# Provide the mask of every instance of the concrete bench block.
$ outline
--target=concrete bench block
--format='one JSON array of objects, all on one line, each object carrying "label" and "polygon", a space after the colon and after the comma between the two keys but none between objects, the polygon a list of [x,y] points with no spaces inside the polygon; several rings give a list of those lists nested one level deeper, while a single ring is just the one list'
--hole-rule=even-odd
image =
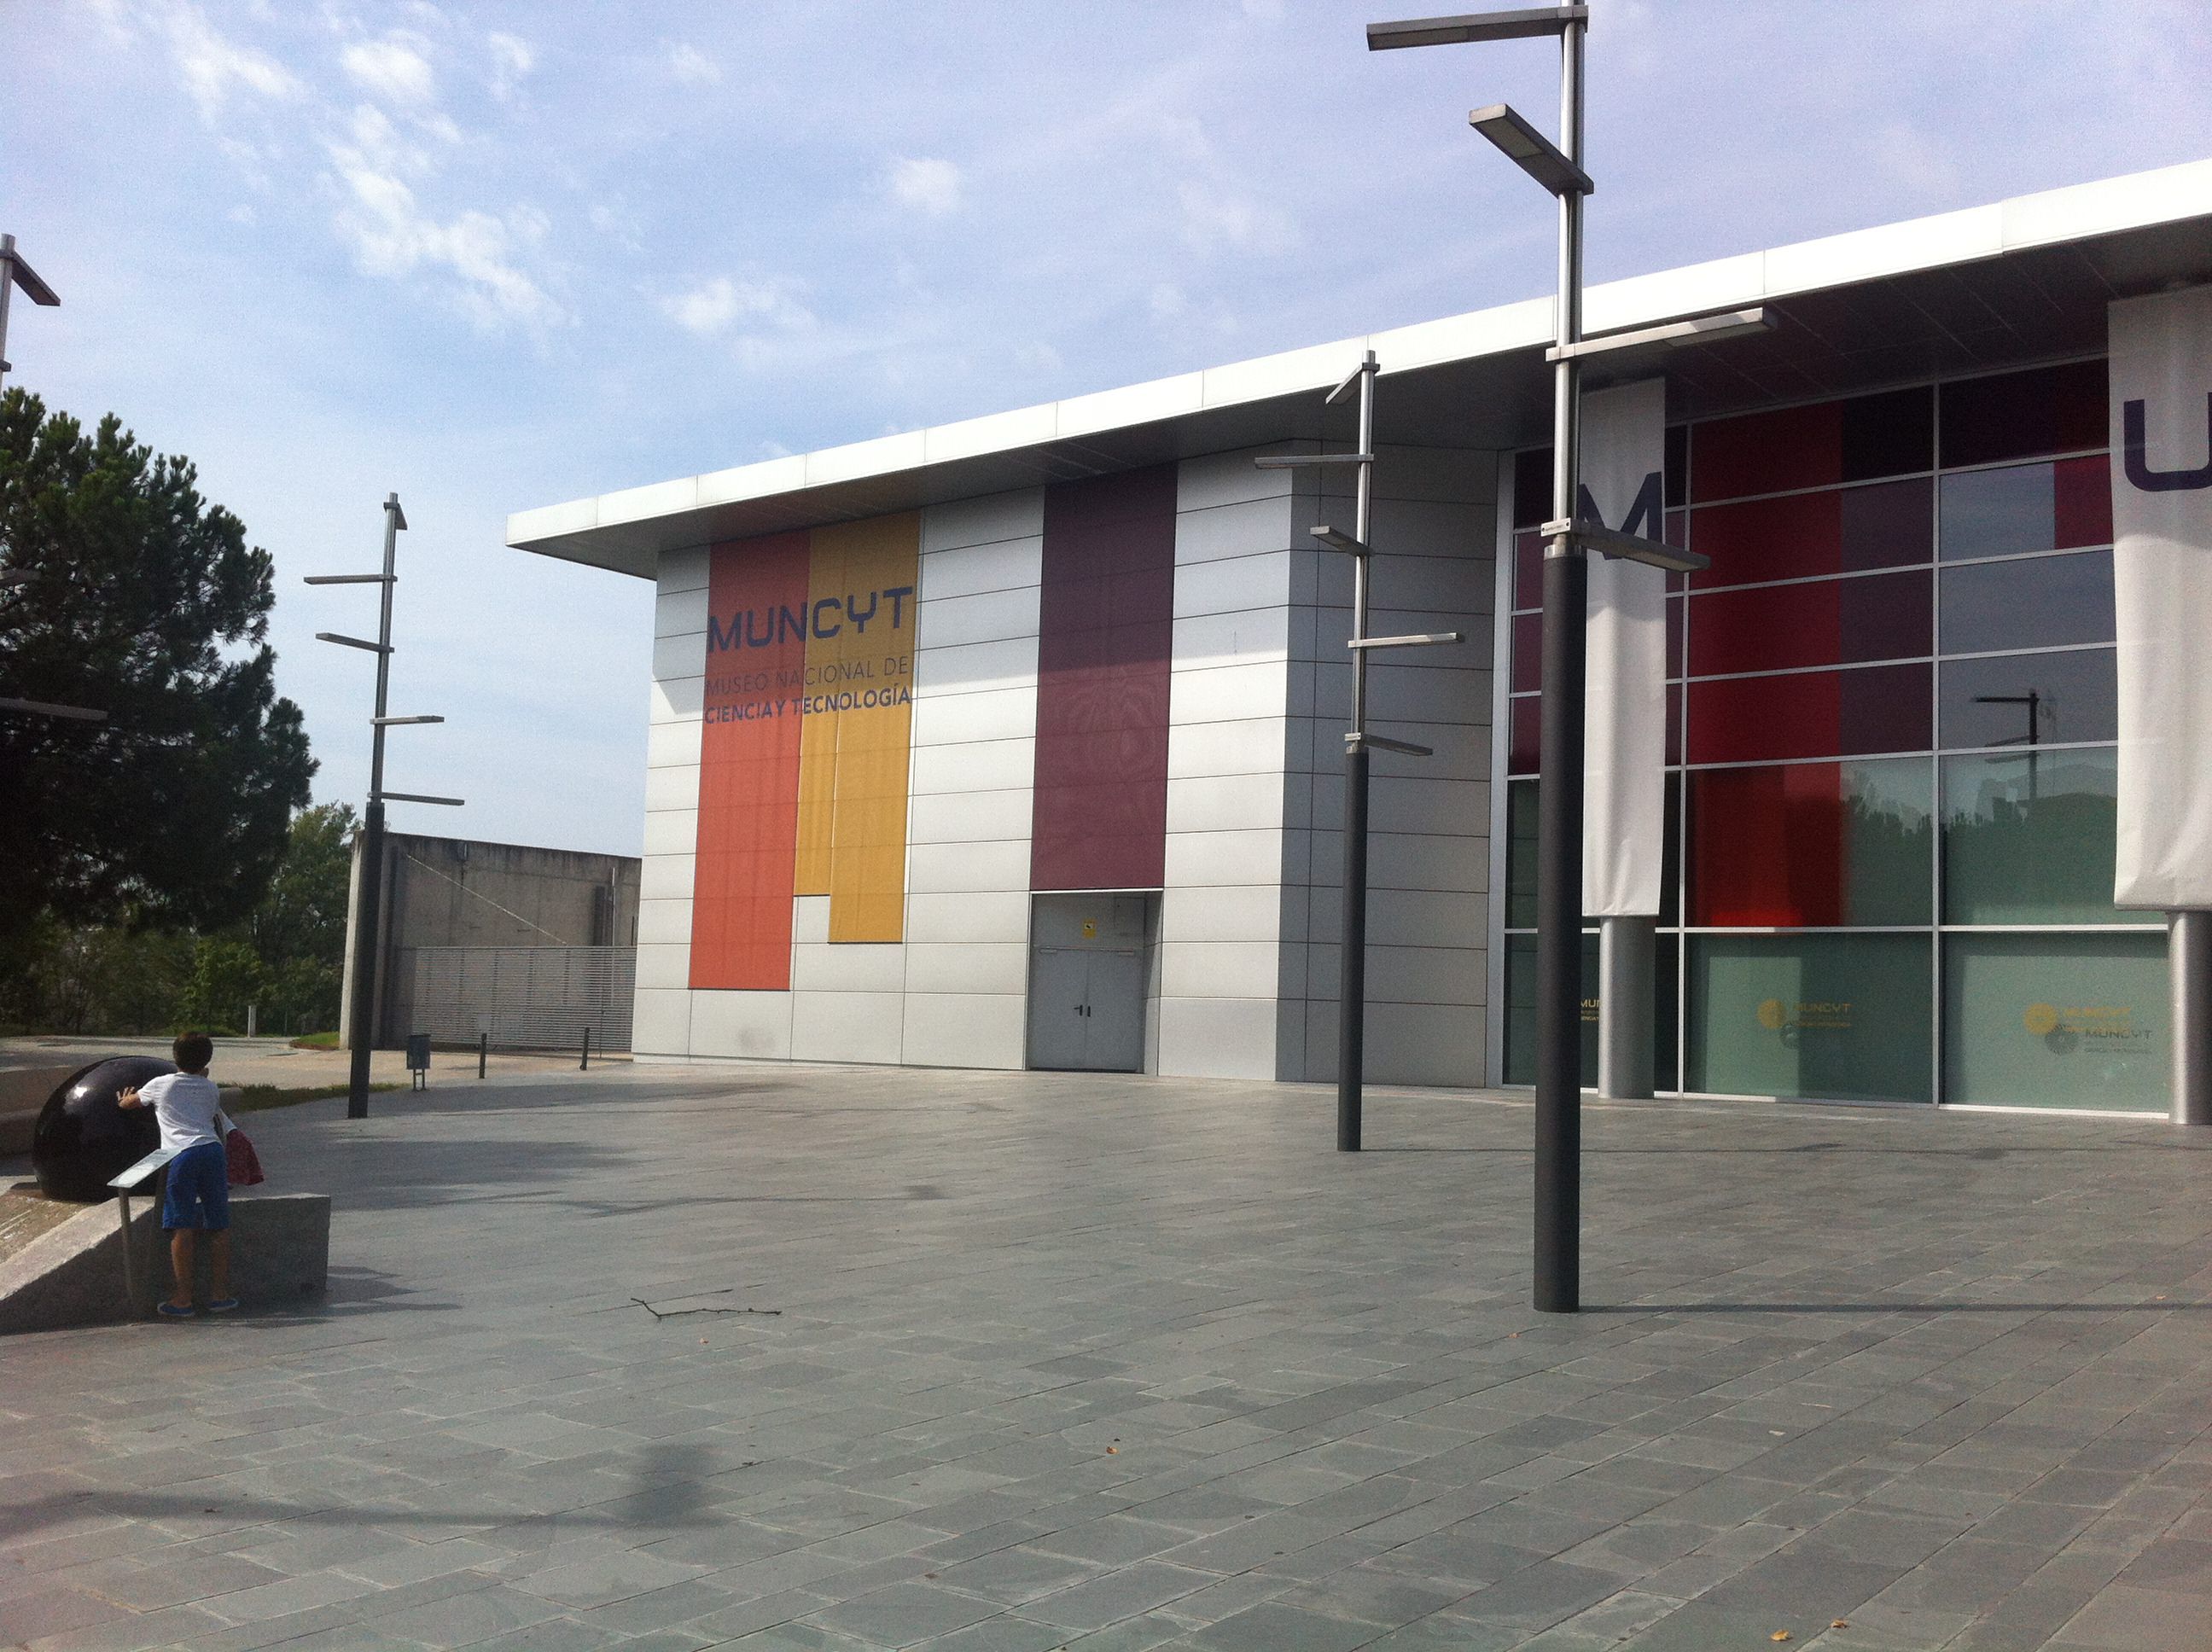
[{"label": "concrete bench block", "polygon": [[[147,1317],[172,1289],[167,1234],[159,1226],[159,1200],[134,1198],[131,1238],[137,1287],[135,1302],[126,1296],[123,1235],[113,1204],[88,1206],[0,1265],[0,1333],[87,1326]],[[327,1286],[331,1204],[328,1195],[313,1193],[258,1194],[234,1191],[231,1200],[232,1287],[245,1311],[294,1306],[321,1297]],[[209,1246],[199,1246],[199,1301],[205,1301]]]}]

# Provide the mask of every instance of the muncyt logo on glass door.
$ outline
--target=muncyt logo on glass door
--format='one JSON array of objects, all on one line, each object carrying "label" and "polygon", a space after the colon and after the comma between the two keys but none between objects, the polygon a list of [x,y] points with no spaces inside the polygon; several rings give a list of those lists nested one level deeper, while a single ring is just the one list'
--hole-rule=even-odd
[{"label": "muncyt logo on glass door", "polygon": [[908,762],[919,554],[919,515],[910,513],[714,545],[711,553],[690,986],[704,989],[789,990],[794,895],[828,896],[831,942],[897,942],[902,938]]}]

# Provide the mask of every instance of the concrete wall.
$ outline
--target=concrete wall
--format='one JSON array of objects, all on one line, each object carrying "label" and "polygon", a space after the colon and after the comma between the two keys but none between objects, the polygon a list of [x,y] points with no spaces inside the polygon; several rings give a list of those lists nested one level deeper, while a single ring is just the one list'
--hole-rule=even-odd
[{"label": "concrete wall", "polygon": [[[627,857],[410,834],[386,833],[383,881],[379,1045],[396,1046],[416,1021],[412,1003],[416,950],[425,947],[629,945],[638,938],[641,862]],[[349,948],[348,1011],[341,1024],[349,1026],[351,984]]]}]

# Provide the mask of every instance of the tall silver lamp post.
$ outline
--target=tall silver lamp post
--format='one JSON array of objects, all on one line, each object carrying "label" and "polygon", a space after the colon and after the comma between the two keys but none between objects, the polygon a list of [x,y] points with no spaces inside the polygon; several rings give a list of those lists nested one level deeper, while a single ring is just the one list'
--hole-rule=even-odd
[{"label": "tall silver lamp post", "polygon": [[[1583,807],[1587,554],[1590,550],[1678,571],[1698,566],[1705,560],[1580,519],[1579,397],[1582,362],[1600,349],[1662,344],[1717,331],[1717,324],[1686,322],[1585,342],[1582,330],[1583,206],[1595,185],[1583,168],[1583,43],[1589,15],[1583,4],[1370,24],[1366,33],[1370,51],[1557,35],[1560,42],[1561,140],[1557,147],[1507,105],[1474,110],[1469,125],[1557,198],[1559,212],[1556,343],[1547,357],[1554,369],[1553,510],[1543,527],[1540,774],[1537,905],[1538,929],[1533,1302],[1540,1312],[1577,1312],[1580,1295],[1580,1062],[1582,840]],[[1747,314],[1721,319],[1717,325],[1763,325]]]},{"label": "tall silver lamp post", "polygon": [[397,533],[408,526],[396,492],[385,501],[383,567],[380,574],[308,576],[304,582],[312,586],[373,584],[381,586],[379,636],[374,642],[340,634],[317,633],[317,640],[373,653],[377,656],[370,781],[361,837],[349,973],[352,981],[347,1033],[350,1060],[347,1116],[354,1121],[367,1118],[372,1048],[374,1038],[386,800],[461,807],[461,799],[388,792],[384,789],[385,734],[390,726],[443,723],[442,715],[387,715]]},{"label": "tall silver lamp post", "polygon": [[1337,1147],[1341,1151],[1361,1151],[1363,1135],[1366,920],[1370,750],[1377,749],[1419,757],[1434,755],[1429,747],[1372,734],[1367,728],[1368,657],[1371,650],[1462,642],[1464,635],[1457,631],[1378,638],[1369,636],[1375,382],[1380,368],[1371,349],[1358,367],[1326,395],[1324,405],[1335,405],[1358,389],[1358,434],[1353,452],[1261,457],[1254,461],[1261,470],[1346,464],[1356,468],[1354,529],[1349,536],[1326,523],[1310,529],[1313,538],[1352,559],[1351,720],[1345,736],[1346,780],[1340,969],[1340,1017]]}]

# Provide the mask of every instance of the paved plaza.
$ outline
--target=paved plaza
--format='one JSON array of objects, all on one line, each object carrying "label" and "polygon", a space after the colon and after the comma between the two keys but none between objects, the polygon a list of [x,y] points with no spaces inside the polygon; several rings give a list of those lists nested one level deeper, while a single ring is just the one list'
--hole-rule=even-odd
[{"label": "paved plaza", "polygon": [[274,1190],[334,1194],[332,1299],[315,1312],[18,1337],[0,1347],[0,1643],[47,1648],[873,1649],[1036,1652],[1750,1649],[2189,1649],[2212,1643],[2212,1142],[2149,1122],[1712,1103],[1590,1107],[1584,1315],[1540,1317],[1526,1308],[1529,1110],[1524,1096],[1375,1095],[1366,1155],[1332,1151],[1334,1096],[1315,1088],[1042,1074],[641,1067],[386,1095],[364,1125],[323,1102],[252,1121]]}]

